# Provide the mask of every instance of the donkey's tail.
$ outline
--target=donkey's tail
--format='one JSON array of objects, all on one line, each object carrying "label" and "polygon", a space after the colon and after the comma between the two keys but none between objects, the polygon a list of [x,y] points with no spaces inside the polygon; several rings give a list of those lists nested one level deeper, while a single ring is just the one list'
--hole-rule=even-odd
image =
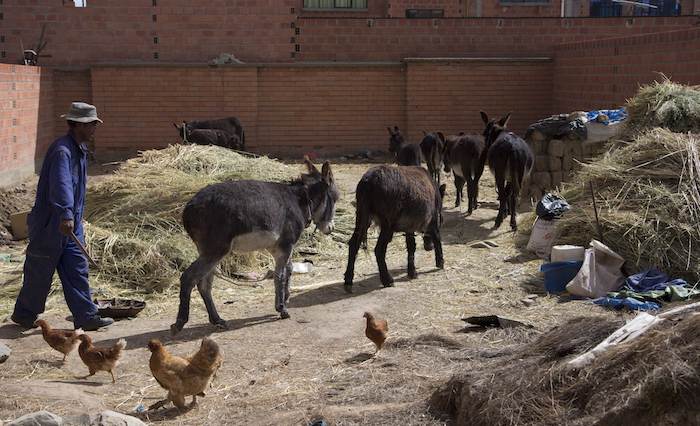
[{"label": "donkey's tail", "polygon": [[371,224],[371,216],[364,203],[358,200],[356,208],[356,214],[355,229],[352,238],[357,238],[363,250],[368,250],[367,240],[368,234],[368,229]]},{"label": "donkey's tail", "polygon": [[244,130],[241,126],[240,143],[241,141],[241,150],[245,151],[245,135]]}]

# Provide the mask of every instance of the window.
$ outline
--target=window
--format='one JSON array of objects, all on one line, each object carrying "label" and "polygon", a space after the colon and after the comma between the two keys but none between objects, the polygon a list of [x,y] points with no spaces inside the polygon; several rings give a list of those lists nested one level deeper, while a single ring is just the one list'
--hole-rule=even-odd
[{"label": "window", "polygon": [[[634,1],[618,0],[591,0],[590,5],[590,16],[597,17],[622,16],[676,16],[681,14],[680,0],[638,0]],[[622,8],[626,5],[626,10]]]},{"label": "window", "polygon": [[74,6],[77,7],[87,7],[87,0],[74,0]]},{"label": "window", "polygon": [[500,0],[501,5],[502,4],[509,5],[548,5],[550,4],[550,0]]},{"label": "window", "polygon": [[304,0],[304,9],[315,9],[338,10],[362,10],[367,9],[367,0]]}]

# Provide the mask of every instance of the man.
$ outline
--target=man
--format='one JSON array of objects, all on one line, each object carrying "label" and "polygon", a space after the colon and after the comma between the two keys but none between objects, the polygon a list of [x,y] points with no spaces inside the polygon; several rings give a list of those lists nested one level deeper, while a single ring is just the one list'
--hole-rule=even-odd
[{"label": "man", "polygon": [[49,147],[44,160],[38,184],[35,204],[28,217],[29,240],[24,267],[23,285],[18,296],[11,319],[24,328],[33,328],[38,315],[44,312],[46,300],[49,293],[54,272],[58,270],[66,302],[72,313],[75,328],[91,331],[114,323],[111,318],[100,318],[96,305],[92,300],[88,279],[88,261],[70,235],[74,233],[84,245],[82,219],[85,202],[87,171],[87,148],[85,143],[92,140],[98,123],[103,123],[97,116],[96,108],[90,104],[74,102],[68,114],[60,116],[66,119],[69,127],[68,134],[58,139]]}]

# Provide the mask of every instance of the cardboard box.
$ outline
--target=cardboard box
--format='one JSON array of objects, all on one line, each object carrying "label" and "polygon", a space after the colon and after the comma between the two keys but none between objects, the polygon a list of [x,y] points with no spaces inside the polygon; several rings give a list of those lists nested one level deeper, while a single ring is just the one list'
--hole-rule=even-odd
[{"label": "cardboard box", "polygon": [[27,218],[29,211],[25,211],[10,215],[11,229],[13,236],[15,240],[22,240],[28,238],[28,231]]}]

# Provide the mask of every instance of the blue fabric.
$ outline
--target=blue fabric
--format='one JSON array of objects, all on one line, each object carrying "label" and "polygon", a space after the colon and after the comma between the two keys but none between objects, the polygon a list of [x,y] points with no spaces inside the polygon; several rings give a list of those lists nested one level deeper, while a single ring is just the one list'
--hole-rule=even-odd
[{"label": "blue fabric", "polygon": [[648,301],[640,301],[631,297],[621,298],[602,297],[593,300],[593,303],[597,305],[608,307],[619,310],[625,307],[631,310],[638,311],[658,310],[662,307],[659,303]]},{"label": "blue fabric", "polygon": [[605,114],[608,118],[608,120],[600,123],[606,125],[615,124],[626,119],[627,115],[625,108],[618,108],[620,109],[606,110],[596,110],[590,111],[586,113],[588,121],[592,121],[596,119],[600,114]]},{"label": "blue fabric", "polygon": [[664,290],[669,286],[676,285],[683,286],[687,286],[687,282],[682,279],[669,280],[669,276],[655,268],[652,268],[628,277],[625,282],[625,287],[636,292],[644,292],[656,290]]},{"label": "blue fabric", "polygon": [[87,148],[83,145],[78,145],[71,135],[67,135],[56,140],[49,148],[45,156],[39,179],[35,204],[28,217],[29,242],[24,267],[23,285],[16,301],[14,315],[20,319],[33,320],[40,314],[44,312],[46,299],[49,293],[54,272],[58,270],[66,301],[73,315],[75,328],[80,326],[97,315],[97,307],[92,301],[89,285],[87,261],[77,245],[68,237],[60,233],[59,226],[62,220],[72,219],[74,223],[74,231],[79,240],[84,243],[84,235],[82,221],[85,201],[87,174]]}]

